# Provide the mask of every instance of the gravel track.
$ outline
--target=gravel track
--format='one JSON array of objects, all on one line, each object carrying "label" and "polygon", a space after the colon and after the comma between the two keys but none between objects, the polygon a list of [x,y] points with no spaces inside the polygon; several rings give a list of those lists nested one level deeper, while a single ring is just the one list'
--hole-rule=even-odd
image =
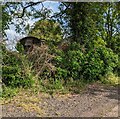
[{"label": "gravel track", "polygon": [[15,101],[13,100],[7,104],[4,104],[2,107],[2,116],[5,117],[118,117],[118,87],[108,86],[104,86],[100,84],[91,84],[93,85],[89,85],[87,89],[85,90],[80,94],[76,94],[58,95],[50,96],[48,95],[46,96],[39,94],[37,97],[38,100],[34,101],[30,103],[28,102],[24,102],[24,105],[20,105],[21,103],[19,99],[19,101]]}]

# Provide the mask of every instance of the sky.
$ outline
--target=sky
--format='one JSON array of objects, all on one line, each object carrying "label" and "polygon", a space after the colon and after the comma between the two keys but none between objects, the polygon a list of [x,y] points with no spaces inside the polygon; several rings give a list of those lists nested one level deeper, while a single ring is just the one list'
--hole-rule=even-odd
[{"label": "sky", "polygon": [[[12,49],[11,50],[15,48],[15,44],[16,44],[18,40],[24,37],[25,37],[25,35],[21,35],[18,33],[16,33],[15,28],[15,26],[14,25],[10,25],[10,28],[9,29],[5,31],[7,35],[8,41],[6,42],[8,49]],[[59,2],[53,1],[47,1],[43,2],[43,3],[46,8],[48,8],[52,9],[53,13],[58,11],[58,8]],[[30,20],[26,21],[26,24],[30,23],[28,24],[33,25],[35,22],[35,20],[28,19]],[[36,8],[39,7],[41,6],[37,6],[36,4]],[[36,1],[38,0],[34,0]]]}]

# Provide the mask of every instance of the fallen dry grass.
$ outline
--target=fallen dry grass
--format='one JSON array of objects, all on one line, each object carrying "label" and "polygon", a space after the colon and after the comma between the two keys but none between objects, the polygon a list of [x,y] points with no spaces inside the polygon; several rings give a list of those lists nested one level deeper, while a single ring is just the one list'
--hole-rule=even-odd
[{"label": "fallen dry grass", "polygon": [[15,105],[17,107],[22,107],[24,111],[29,112],[33,112],[37,113],[38,117],[39,115],[43,115],[45,113],[43,109],[42,109],[38,106],[41,102],[42,97],[47,97],[45,98],[50,97],[46,94],[44,94],[40,93],[42,94],[37,94],[37,95],[33,93],[33,95],[30,90],[26,91],[27,90],[21,90],[18,95],[13,97],[13,98],[0,100],[2,101],[0,102],[2,105],[6,104],[10,104],[8,103]]}]

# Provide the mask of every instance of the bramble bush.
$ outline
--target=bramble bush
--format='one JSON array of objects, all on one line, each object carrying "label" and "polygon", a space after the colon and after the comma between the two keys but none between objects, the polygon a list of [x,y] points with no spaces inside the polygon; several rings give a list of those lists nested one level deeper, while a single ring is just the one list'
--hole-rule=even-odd
[{"label": "bramble bush", "polygon": [[37,78],[38,77],[40,79],[46,79],[51,78],[52,72],[53,74],[55,70],[56,70],[54,66],[51,62],[51,61],[53,58],[55,56],[49,53],[49,49],[47,45],[42,45],[39,47],[40,46],[35,46],[34,44],[33,49],[33,50],[27,54],[27,55],[29,62],[33,63],[32,64],[32,68]]}]

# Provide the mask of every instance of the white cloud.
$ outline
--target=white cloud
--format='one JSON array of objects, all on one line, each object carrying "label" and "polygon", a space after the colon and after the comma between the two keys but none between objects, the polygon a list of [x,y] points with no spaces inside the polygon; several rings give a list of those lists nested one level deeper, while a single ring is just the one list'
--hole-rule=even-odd
[{"label": "white cloud", "polygon": [[7,39],[6,44],[7,48],[11,50],[15,50],[16,42],[17,44],[18,40],[22,38],[24,36],[22,36],[15,32],[15,30],[9,29],[7,30],[5,30],[5,31],[7,35],[8,41]]},{"label": "white cloud", "polygon": [[7,37],[9,40],[13,40],[20,37],[20,35],[19,34],[14,31],[16,30],[10,29],[6,30],[5,31],[7,35]]}]

